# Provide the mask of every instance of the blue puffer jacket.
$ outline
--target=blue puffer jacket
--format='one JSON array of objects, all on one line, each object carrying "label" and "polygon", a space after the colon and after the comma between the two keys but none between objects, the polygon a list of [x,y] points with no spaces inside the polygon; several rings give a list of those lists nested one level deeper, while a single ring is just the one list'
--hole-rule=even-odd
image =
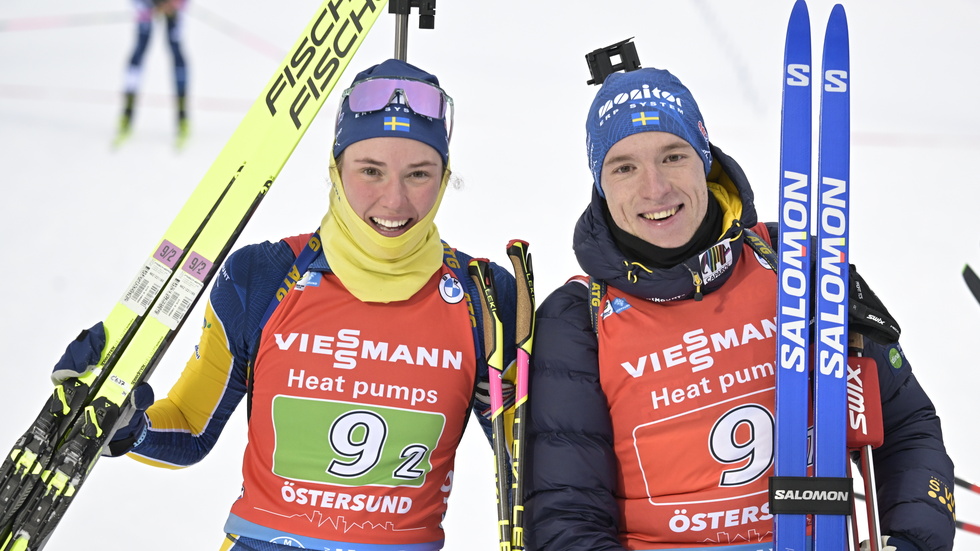
[{"label": "blue puffer jacket", "polygon": [[[592,327],[589,288],[572,280],[551,294],[538,309],[531,385],[526,504],[526,549],[542,551],[620,550],[616,462],[608,406],[600,384],[596,336]],[[874,452],[882,530],[884,534],[901,535],[917,544],[924,551],[951,550],[955,528],[952,515],[953,464],[945,452],[940,424],[933,405],[916,380],[899,345],[883,346],[868,341],[865,353],[878,363],[886,443]],[[697,255],[674,268],[649,272],[632,267],[615,244],[605,221],[601,199],[594,191],[592,202],[577,223],[573,246],[580,264],[588,275],[635,296],[655,300],[689,300],[695,297],[699,268]],[[729,157],[712,145],[715,163],[708,179],[721,204],[728,229],[722,239],[738,236],[743,228],[757,224],[752,192],[741,168]],[[730,270],[699,290],[707,294],[724,285]],[[740,237],[732,243],[734,266],[742,249]]]}]

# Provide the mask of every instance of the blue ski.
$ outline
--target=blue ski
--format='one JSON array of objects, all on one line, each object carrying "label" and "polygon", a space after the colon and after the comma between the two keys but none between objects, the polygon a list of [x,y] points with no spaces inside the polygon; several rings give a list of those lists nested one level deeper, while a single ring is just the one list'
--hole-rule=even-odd
[{"label": "blue ski", "polygon": [[[849,43],[846,17],[843,7],[838,4],[832,10],[826,30],[823,53],[818,173],[817,262],[815,277],[816,301],[814,410],[815,476],[844,479],[848,476],[846,375],[848,350],[848,296],[849,169],[850,159]],[[816,515],[814,521],[814,551],[838,551],[847,548],[847,520],[845,515]]]},{"label": "blue ski", "polygon": [[[808,408],[800,406],[808,403],[809,379],[808,373],[810,341],[810,256],[812,137],[811,37],[809,15],[804,0],[798,0],[792,10],[787,31],[784,58],[780,180],[779,241],[777,316],[777,362],[775,408],[775,473],[777,477],[804,477],[807,473],[807,450]],[[777,551],[805,550],[806,514],[777,514],[774,519],[774,537]]]},{"label": "blue ski", "polygon": [[[774,548],[778,551],[802,551],[807,548],[807,515],[814,515],[813,543],[815,551],[840,551],[847,548],[847,518],[852,490],[847,467],[846,389],[847,340],[849,137],[849,72],[847,23],[842,5],[834,6],[827,26],[819,84],[821,97],[818,171],[816,185],[812,185],[812,111],[810,23],[805,0],[796,0],[787,31],[784,67],[780,187],[777,339],[775,475],[770,482],[770,505],[774,518]],[[813,438],[808,438],[809,413],[813,412]],[[813,376],[813,401],[809,400],[811,372]],[[813,459],[813,476],[808,476],[809,459]],[[810,235],[815,225],[816,238]]]}]

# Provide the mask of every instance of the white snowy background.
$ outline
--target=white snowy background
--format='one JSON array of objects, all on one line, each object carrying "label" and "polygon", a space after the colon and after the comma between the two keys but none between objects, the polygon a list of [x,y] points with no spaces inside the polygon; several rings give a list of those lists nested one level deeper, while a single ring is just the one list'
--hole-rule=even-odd
[{"label": "white snowy background", "polygon": [[[135,36],[130,7],[124,0],[4,0],[0,5],[0,284],[4,294],[0,333],[0,446],[10,446],[36,414],[50,390],[48,371],[77,332],[105,316],[262,89],[318,5],[315,1],[252,2],[192,0],[187,11],[184,46],[189,65],[192,136],[184,151],[175,150],[172,69],[160,22],[154,28],[132,140],[117,151],[109,147],[120,109],[123,70]],[[436,30],[420,31],[413,15],[408,48],[409,60],[439,75],[457,105],[451,163],[465,185],[447,194],[437,221],[444,238],[462,250],[509,265],[503,248],[511,237],[530,241],[539,300],[579,270],[571,249],[572,227],[589,200],[591,181],[584,156],[584,116],[593,95],[584,54],[633,36],[643,65],[672,69],[696,94],[712,140],[740,162],[754,186],[761,219],[775,220],[783,38],[792,2],[768,0],[489,2],[443,0],[437,4]],[[976,102],[980,4],[968,0],[845,2],[852,37],[852,259],[903,327],[903,346],[943,420],[947,446],[962,478],[980,480],[975,401],[980,384],[976,352],[980,310],[959,275],[966,261],[980,267],[980,233],[976,219],[980,188],[972,179],[980,149],[980,102]],[[182,471],[157,470],[126,459],[100,461],[47,549],[218,549],[228,508],[238,494],[245,425],[240,407],[211,456]],[[394,16],[383,15],[239,241],[240,245],[314,230],[326,206],[327,155],[338,94],[355,72],[393,55]],[[448,549],[496,549],[491,450],[472,423],[460,451],[446,526]],[[159,396],[176,380],[197,339],[197,311],[151,379]],[[816,53],[833,2],[810,1]],[[980,523],[980,499],[959,490],[959,518]],[[960,532],[957,549],[980,547],[980,537]]]}]

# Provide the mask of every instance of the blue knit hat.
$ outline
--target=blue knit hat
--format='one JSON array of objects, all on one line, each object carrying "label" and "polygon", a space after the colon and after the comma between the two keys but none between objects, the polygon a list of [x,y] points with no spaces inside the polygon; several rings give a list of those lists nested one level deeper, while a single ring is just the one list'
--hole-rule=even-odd
[{"label": "blue knit hat", "polygon": [[687,141],[701,157],[707,174],[710,170],[712,159],[709,147],[709,139],[698,107],[690,91],[669,71],[652,68],[644,68],[629,72],[609,74],[598,92],[591,106],[586,123],[588,157],[596,188],[601,197],[605,195],[601,187],[601,170],[608,150],[616,143],[626,137],[640,132],[659,131],[673,134]]},{"label": "blue knit hat", "polygon": [[[445,121],[435,119],[413,112],[409,106],[401,103],[391,103],[384,109],[367,113],[355,113],[350,110],[349,99],[345,97],[342,102],[336,123],[333,155],[335,159],[352,143],[375,137],[397,137],[414,139],[433,147],[440,155],[445,165],[448,161],[448,144],[449,138]],[[437,77],[401,60],[389,59],[357,74],[353,81],[352,85],[369,78],[389,77],[414,79],[429,82],[439,87],[439,82]]]}]

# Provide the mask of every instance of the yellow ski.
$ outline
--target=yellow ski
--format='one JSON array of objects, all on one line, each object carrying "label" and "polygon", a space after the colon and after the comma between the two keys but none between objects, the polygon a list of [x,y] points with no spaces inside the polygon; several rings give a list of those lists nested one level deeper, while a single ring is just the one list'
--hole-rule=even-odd
[{"label": "yellow ski", "polygon": [[57,387],[31,428],[18,440],[0,468],[0,550],[36,550],[42,547],[96,461],[133,388],[149,376],[270,187],[384,7],[386,0],[327,0],[322,3],[284,60],[119,300],[104,321],[107,344],[97,368],[77,379],[69,379]]}]

